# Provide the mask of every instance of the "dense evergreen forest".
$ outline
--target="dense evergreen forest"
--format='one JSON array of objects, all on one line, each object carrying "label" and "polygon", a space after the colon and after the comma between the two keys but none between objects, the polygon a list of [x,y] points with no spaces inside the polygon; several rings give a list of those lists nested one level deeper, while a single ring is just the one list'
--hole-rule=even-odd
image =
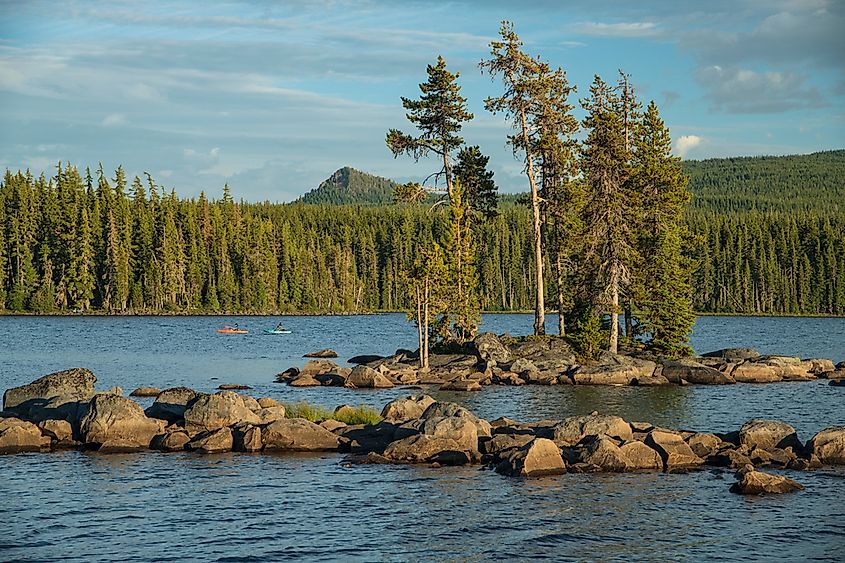
[{"label": "dense evergreen forest", "polygon": [[[311,198],[320,205],[236,202],[226,187],[220,199],[179,199],[174,192],[164,193],[151,177],[127,179],[121,168],[111,175],[100,170],[93,173],[64,164],[52,176],[6,171],[0,190],[0,310],[19,312],[99,311],[113,313],[177,312],[331,312],[403,310],[412,304],[403,277],[418,241],[438,238],[447,226],[447,217],[422,205],[327,205],[334,199]],[[694,278],[694,305],[700,312],[790,314],[845,314],[845,211],[842,207],[845,150],[803,156],[723,159],[684,163],[695,197],[687,218],[698,263]],[[532,307],[533,268],[531,213],[523,204],[508,202],[501,204],[498,216],[476,226],[476,268],[481,306],[487,311],[527,310]],[[384,180],[344,168],[328,182],[341,202],[347,182],[382,190]],[[353,191],[351,201],[369,196]],[[548,295],[557,291],[552,278]]]}]

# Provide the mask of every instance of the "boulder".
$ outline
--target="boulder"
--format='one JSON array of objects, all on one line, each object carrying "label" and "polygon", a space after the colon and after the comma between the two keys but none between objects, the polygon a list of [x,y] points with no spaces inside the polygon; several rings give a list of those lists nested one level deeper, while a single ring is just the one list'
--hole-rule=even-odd
[{"label": "boulder", "polygon": [[754,419],[744,423],[739,432],[739,444],[751,447],[756,447],[765,450],[790,447],[801,449],[802,445],[797,436],[795,429],[789,425],[779,421],[759,419]]},{"label": "boulder", "polygon": [[826,428],[818,433],[809,441],[807,445],[812,454],[818,458],[820,462],[828,464],[845,464],[845,426]]},{"label": "boulder", "polygon": [[623,443],[618,449],[624,458],[626,465],[626,471],[660,471],[663,467],[663,462],[657,451],[651,448],[641,441],[634,440]]},{"label": "boulder", "polygon": [[384,457],[393,461],[407,463],[425,463],[433,461],[438,457],[444,460],[448,460],[451,465],[461,461],[469,463],[478,457],[473,455],[474,450],[467,450],[459,443],[449,438],[418,434],[392,442],[384,450]]},{"label": "boulder", "polygon": [[478,380],[470,379],[458,379],[444,383],[440,388],[441,391],[451,391],[470,392],[481,391],[481,385]]},{"label": "boulder", "polygon": [[782,381],[781,372],[777,367],[763,363],[753,362],[746,362],[735,367],[731,374],[735,381],[739,383],[767,383]]},{"label": "boulder", "polygon": [[38,427],[43,435],[48,437],[53,441],[60,445],[70,445],[74,444],[73,437],[73,430],[71,424],[65,420],[59,420],[49,419],[38,422]]},{"label": "boulder", "polygon": [[392,388],[394,385],[389,379],[377,371],[365,365],[359,365],[354,368],[346,381],[346,385],[353,388]]},{"label": "boulder", "polygon": [[383,409],[381,413],[382,418],[388,422],[403,422],[421,417],[427,408],[435,402],[433,398],[427,395],[411,396],[396,399],[388,403]]},{"label": "boulder", "polygon": [[242,452],[256,452],[261,450],[263,446],[262,432],[260,427],[247,424],[234,426],[233,433],[233,443],[232,450]]},{"label": "boulder", "polygon": [[262,442],[266,450],[309,451],[333,451],[339,449],[339,441],[338,436],[314,423],[300,418],[278,420],[264,427],[262,431]]},{"label": "boulder", "polygon": [[41,430],[34,424],[17,418],[0,418],[0,454],[15,453],[30,451],[40,451],[43,442]]},{"label": "boulder", "polygon": [[337,373],[341,368],[334,362],[322,359],[316,360],[309,360],[299,372],[299,374],[313,376],[328,373]]},{"label": "boulder", "polygon": [[756,361],[774,368],[776,374],[784,381],[807,381],[816,379],[816,376],[810,372],[813,366],[811,362],[806,362],[797,357],[781,356],[763,356]]},{"label": "boulder", "polygon": [[810,364],[810,373],[820,377],[826,377],[830,373],[836,371],[836,367],[830,359],[818,359],[814,358],[805,360],[804,361]]},{"label": "boulder", "polygon": [[296,378],[300,375],[300,369],[294,366],[288,368],[282,372],[277,374],[276,377],[275,382],[280,383],[287,383]]},{"label": "boulder", "polygon": [[486,332],[476,336],[473,342],[477,355],[482,362],[493,362],[500,364],[509,362],[511,358],[510,352],[506,346],[502,344],[497,335],[491,332]]},{"label": "boulder", "polygon": [[794,480],[778,475],[771,474],[754,470],[753,466],[749,465],[737,472],[737,477],[738,481],[730,487],[730,492],[738,494],[750,495],[769,494],[778,494],[804,490],[803,486]]},{"label": "boulder", "polygon": [[492,436],[492,429],[489,422],[476,416],[475,414],[455,403],[447,402],[435,402],[428,407],[424,412],[421,418],[425,419],[441,417],[454,417],[465,418],[470,421],[475,425],[478,437],[488,437]]},{"label": "boulder", "polygon": [[244,403],[244,406],[250,410],[256,411],[262,408],[256,399],[250,396],[246,395],[240,395]]},{"label": "boulder", "polygon": [[80,422],[80,436],[85,444],[94,446],[101,451],[121,451],[148,448],[154,436],[163,432],[165,425],[163,421],[145,416],[143,409],[131,399],[113,394],[98,394],[91,399],[88,411]]},{"label": "boulder", "polygon": [[716,385],[737,383],[732,377],[718,370],[695,361],[686,359],[675,361],[667,361],[663,362],[663,366],[662,375],[668,379],[671,383],[679,383],[684,380],[690,383],[697,384]]},{"label": "boulder", "polygon": [[708,458],[718,452],[723,444],[722,440],[713,434],[705,433],[696,433],[685,440],[696,455],[704,459]]},{"label": "boulder", "polygon": [[428,417],[423,423],[420,429],[421,433],[436,438],[443,438],[451,440],[459,444],[462,451],[474,451],[478,449],[478,432],[476,427],[472,420],[467,417],[445,416],[441,417]]},{"label": "boulder", "polygon": [[320,426],[331,432],[336,433],[341,429],[346,428],[348,425],[345,423],[331,419],[320,421],[319,426]]},{"label": "boulder", "polygon": [[704,460],[697,456],[680,434],[668,431],[655,429],[647,434],[645,444],[657,451],[663,461],[664,468],[670,471],[675,469],[691,467],[697,466],[703,464]]},{"label": "boulder", "polygon": [[599,364],[590,366],[579,366],[573,374],[572,378],[575,384],[624,385],[629,385],[636,380],[653,377],[657,364],[651,361],[617,354],[605,353],[601,356]]},{"label": "boulder", "polygon": [[342,450],[356,453],[377,452],[381,453],[392,442],[398,439],[418,434],[418,428],[409,429],[401,436],[397,436],[397,427],[388,422],[383,421],[375,425],[349,425],[333,431],[342,438]]},{"label": "boulder", "polygon": [[832,379],[829,381],[829,385],[832,386],[842,387],[845,386],[845,372],[843,372],[843,378]]},{"label": "boulder", "polygon": [[157,436],[152,440],[151,447],[154,449],[170,452],[183,451],[191,440],[188,434],[183,430],[173,430]]},{"label": "boulder", "polygon": [[286,415],[286,411],[284,406],[280,405],[279,406],[262,408],[252,411],[259,417],[259,424],[265,425],[278,420],[284,419]]},{"label": "boulder", "polygon": [[259,407],[263,408],[267,408],[281,406],[279,402],[272,398],[268,397],[262,397],[257,400]]},{"label": "boulder", "polygon": [[524,434],[495,434],[491,439],[480,442],[480,449],[482,453],[498,456],[503,452],[511,449],[520,448],[535,439],[534,435]]},{"label": "boulder", "polygon": [[506,475],[528,477],[535,477],[566,473],[566,466],[558,446],[549,439],[541,438],[536,438],[519,448],[511,451],[509,455],[496,466],[496,471]]},{"label": "boulder", "polygon": [[732,362],[739,362],[747,360],[752,360],[761,356],[755,349],[749,348],[728,348],[702,354],[703,357],[720,358]]},{"label": "boulder", "polygon": [[206,454],[219,453],[231,451],[233,446],[233,434],[231,429],[227,427],[224,427],[202,432],[193,438],[186,446],[187,449]]},{"label": "boulder", "polygon": [[184,413],[185,427],[190,432],[202,430],[213,430],[243,422],[257,424],[261,422],[260,417],[247,407],[242,396],[231,391],[220,391],[214,394],[202,395],[194,400]]},{"label": "boulder", "polygon": [[138,387],[131,392],[129,396],[136,397],[157,397],[161,392],[160,388],[150,387]]},{"label": "boulder", "polygon": [[384,356],[374,355],[358,355],[348,359],[346,363],[355,364],[370,364],[384,359]]},{"label": "boulder", "polygon": [[321,350],[307,353],[302,356],[308,358],[337,358],[338,354],[334,350],[328,349],[323,349]]},{"label": "boulder", "polygon": [[154,403],[144,411],[148,417],[165,420],[171,423],[178,421],[184,418],[185,411],[188,403],[192,401],[197,397],[198,393],[191,389],[184,387],[178,387],[165,390],[158,394]]},{"label": "boulder", "polygon": [[[89,370],[82,368],[74,368],[46,375],[26,385],[6,390],[3,397],[3,410],[27,416],[37,407],[43,407],[49,400],[59,398],[67,398],[67,400],[57,402],[53,401],[54,408],[69,402],[85,402],[95,394],[94,385],[97,377]],[[45,418],[61,418],[55,416]]]},{"label": "boulder", "polygon": [[595,466],[599,468],[603,471],[612,472],[624,472],[628,467],[628,465],[626,457],[619,447],[615,440],[605,435],[599,435],[581,452],[580,462]]},{"label": "boulder", "polygon": [[632,429],[626,421],[618,416],[604,415],[584,415],[586,416],[569,417],[554,426],[552,430],[554,442],[559,445],[572,446],[577,444],[587,436],[593,436],[606,435],[627,441],[633,439]]},{"label": "boulder", "polygon": [[323,384],[313,376],[308,374],[302,374],[288,381],[288,385],[294,387],[309,387],[320,386]]}]

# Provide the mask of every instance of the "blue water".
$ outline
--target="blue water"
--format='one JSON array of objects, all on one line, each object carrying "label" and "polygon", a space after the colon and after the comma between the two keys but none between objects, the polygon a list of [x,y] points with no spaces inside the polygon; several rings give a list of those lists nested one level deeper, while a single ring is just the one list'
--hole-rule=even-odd
[{"label": "blue water", "polygon": [[[747,498],[729,494],[732,475],[717,470],[685,474],[568,475],[532,481],[508,479],[479,468],[444,468],[347,465],[341,455],[147,454],[115,455],[65,452],[0,456],[0,561],[245,561],[297,559],[351,561],[460,561],[540,559],[621,561],[690,560],[840,560],[845,546],[845,470],[787,473],[808,487],[802,493],[773,497]],[[379,407],[408,390],[356,391],[339,388],[297,389],[273,383],[275,372],[300,363],[305,352],[331,346],[344,358],[359,353],[390,353],[400,347],[415,347],[415,332],[401,314],[367,317],[300,317],[283,319],[294,334],[274,336],[257,333],[278,323],[278,318],[156,317],[0,317],[0,389],[19,385],[51,371],[76,366],[90,367],[97,375],[99,388],[186,385],[209,392],[221,383],[245,383],[255,388],[249,393],[288,401],[304,399],[330,406],[362,403]],[[527,421],[598,411],[667,426],[700,430],[732,430],[751,417],[779,418],[794,425],[804,440],[823,427],[845,424],[845,390],[819,382],[760,385],[665,387],[488,387],[475,394],[431,392],[439,398],[460,401],[485,418],[505,416]],[[845,360],[845,319],[724,317],[700,317],[691,342],[698,352],[730,346],[752,346],[763,352]],[[533,323],[530,315],[488,315],[483,328],[497,332],[527,333]],[[234,321],[254,332],[244,336],[218,335],[213,329]]]}]

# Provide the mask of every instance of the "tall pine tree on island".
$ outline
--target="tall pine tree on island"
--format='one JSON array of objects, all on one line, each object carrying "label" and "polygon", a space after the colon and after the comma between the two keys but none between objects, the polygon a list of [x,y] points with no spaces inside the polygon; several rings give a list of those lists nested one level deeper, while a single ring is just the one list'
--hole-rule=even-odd
[{"label": "tall pine tree on island", "polygon": [[498,214],[498,194],[497,187],[493,178],[494,172],[486,168],[490,158],[482,154],[478,146],[465,147],[460,150],[454,169],[455,180],[463,184],[462,198],[472,210],[482,218],[491,219]]},{"label": "tall pine tree on island", "polygon": [[636,274],[639,315],[645,330],[650,335],[649,346],[660,355],[681,356],[692,352],[687,344],[695,319],[693,307],[691,282],[693,261],[684,250],[691,237],[684,221],[685,210],[690,197],[686,189],[688,179],[680,170],[680,159],[671,155],[671,140],[668,129],[660,116],[656,104],[652,101],[645,111],[636,139],[636,149],[634,153],[634,172],[631,180],[642,204],[642,218],[637,239],[639,262]]},{"label": "tall pine tree on island", "polygon": [[[597,75],[590,88],[590,97],[581,101],[587,113],[583,125],[589,132],[584,144],[581,167],[587,184],[587,194],[584,212],[585,233],[584,280],[591,285],[596,284],[589,291],[596,309],[609,315],[610,327],[608,350],[612,353],[618,353],[619,322],[618,317],[621,293],[630,279],[630,265],[634,256],[632,223],[634,202],[628,184],[630,170],[625,143],[623,120],[618,111],[619,103],[615,91]],[[595,311],[587,311],[590,316]]]}]

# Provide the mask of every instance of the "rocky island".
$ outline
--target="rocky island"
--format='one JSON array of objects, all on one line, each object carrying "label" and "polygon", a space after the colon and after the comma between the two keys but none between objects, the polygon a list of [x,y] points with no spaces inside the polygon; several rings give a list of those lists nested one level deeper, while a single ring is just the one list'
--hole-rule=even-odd
[{"label": "rocky island", "polygon": [[385,405],[376,424],[346,424],[331,417],[315,421],[289,417],[284,406],[270,398],[256,398],[225,390],[209,394],[182,387],[162,390],[146,410],[119,390],[95,391],[96,376],[88,369],[76,368],[43,376],[30,384],[6,390],[0,421],[0,453],[80,448],[106,453],[154,449],[165,452],[190,451],[205,455],[223,452],[344,452],[348,463],[456,465],[481,465],[507,476],[534,477],[570,472],[689,471],[706,467],[738,470],[733,490],[740,493],[785,492],[803,487],[786,477],[759,472],[758,467],[809,471],[825,464],[845,464],[845,427],[829,427],[802,443],[793,427],[780,421],[755,419],[730,432],[700,432],[662,428],[649,423],[596,413],[528,424],[504,418],[487,421],[456,403],[439,402],[424,393],[394,400]]},{"label": "rocky island", "polygon": [[387,388],[399,385],[438,384],[441,390],[464,391],[478,391],[484,385],[663,385],[761,383],[788,381],[807,381],[823,378],[830,379],[832,385],[840,385],[845,378],[845,361],[835,366],[830,359],[802,359],[798,357],[761,354],[753,349],[741,348],[724,349],[685,359],[665,359],[640,351],[631,351],[626,354],[603,353],[595,360],[580,360],[564,337],[515,338],[487,333],[477,336],[461,353],[431,353],[427,370],[418,367],[418,351],[400,350],[388,357],[365,355],[350,358],[348,363],[357,364],[354,368],[342,367],[333,361],[322,359],[308,361],[302,368],[292,367],[277,375],[276,381],[299,387],[320,386],[344,386],[352,388]]}]

